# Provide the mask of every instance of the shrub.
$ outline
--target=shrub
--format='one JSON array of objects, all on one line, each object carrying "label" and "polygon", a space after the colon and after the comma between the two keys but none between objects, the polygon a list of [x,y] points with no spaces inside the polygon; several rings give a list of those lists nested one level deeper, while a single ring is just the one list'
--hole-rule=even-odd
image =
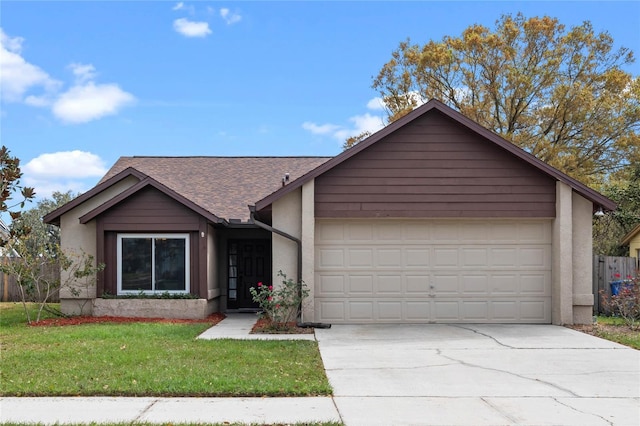
[{"label": "shrub", "polygon": [[613,295],[609,298],[603,296],[603,305],[610,311],[612,315],[618,316],[622,318],[629,327],[636,328],[640,327],[640,279],[637,273],[636,277],[628,276],[626,280],[622,281],[618,295]]},{"label": "shrub", "polygon": [[257,283],[257,287],[251,287],[250,292],[254,302],[258,303],[262,311],[263,317],[270,321],[274,329],[283,329],[288,328],[290,323],[295,322],[302,302],[308,296],[309,291],[304,282],[296,282],[288,277],[280,270],[277,275],[282,277],[282,284],[276,288],[272,285],[265,285],[261,282]]}]

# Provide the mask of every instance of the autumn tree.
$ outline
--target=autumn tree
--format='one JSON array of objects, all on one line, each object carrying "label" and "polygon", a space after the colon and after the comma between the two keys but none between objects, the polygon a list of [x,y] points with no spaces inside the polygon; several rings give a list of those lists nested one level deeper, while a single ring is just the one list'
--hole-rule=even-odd
[{"label": "autumn tree", "polygon": [[430,41],[423,45],[413,44],[409,39],[401,43],[374,79],[372,87],[379,92],[387,109],[389,122],[395,121],[429,99],[437,99],[562,171],[589,184],[600,182],[611,172],[640,161],[640,79],[624,71],[623,67],[634,62],[633,53],[627,48],[614,48],[614,39],[606,32],[596,33],[589,22],[568,29],[554,18],[545,16],[526,19],[522,14],[501,16],[493,30],[480,25],[473,25],[464,30],[460,36],[448,36],[439,41]]},{"label": "autumn tree", "polygon": [[[18,219],[21,214],[16,208],[24,208],[26,202],[36,197],[33,188],[23,186],[21,182],[22,174],[20,167],[20,160],[16,157],[12,156],[6,146],[0,147],[0,176],[1,180],[0,195],[0,213],[9,213],[12,220]],[[13,232],[8,236],[2,236],[0,239],[0,248],[8,243],[8,238],[15,237]],[[16,193],[20,194],[16,200]]]}]

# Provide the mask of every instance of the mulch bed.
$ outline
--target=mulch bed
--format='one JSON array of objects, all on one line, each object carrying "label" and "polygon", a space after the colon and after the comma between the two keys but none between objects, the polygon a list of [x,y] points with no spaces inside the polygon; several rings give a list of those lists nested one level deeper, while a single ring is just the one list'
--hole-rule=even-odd
[{"label": "mulch bed", "polygon": [[297,327],[295,322],[289,323],[285,329],[275,329],[271,321],[264,318],[259,318],[251,330],[251,334],[314,334],[314,328],[307,328]]},{"label": "mulch bed", "polygon": [[85,324],[108,323],[133,323],[140,322],[163,323],[190,324],[188,323],[207,323],[214,325],[222,321],[226,316],[222,313],[214,313],[203,319],[176,319],[154,318],[123,317],[103,316],[98,317],[90,316],[76,316],[65,318],[56,318],[46,319],[29,324],[32,326],[67,326]]}]

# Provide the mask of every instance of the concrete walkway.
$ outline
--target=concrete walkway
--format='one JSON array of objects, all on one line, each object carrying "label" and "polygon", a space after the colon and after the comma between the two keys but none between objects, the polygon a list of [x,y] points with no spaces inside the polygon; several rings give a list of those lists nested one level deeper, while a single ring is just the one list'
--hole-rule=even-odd
[{"label": "concrete walkway", "polygon": [[309,340],[314,341],[315,337],[313,333],[309,334],[250,334],[253,326],[256,322],[258,318],[256,314],[246,313],[227,313],[226,318],[215,326],[208,329],[196,338],[201,339],[209,340],[216,339],[231,339],[254,340]]}]

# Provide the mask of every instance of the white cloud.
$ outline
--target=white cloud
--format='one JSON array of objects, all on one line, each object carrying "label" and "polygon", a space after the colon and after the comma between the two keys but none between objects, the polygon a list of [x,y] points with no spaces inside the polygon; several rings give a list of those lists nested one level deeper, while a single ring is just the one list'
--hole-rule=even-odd
[{"label": "white cloud", "polygon": [[[317,135],[329,135],[343,143],[347,138],[358,135],[364,132],[374,133],[384,127],[384,120],[382,116],[369,114],[367,111],[365,114],[352,116],[347,120],[352,124],[346,125],[340,125],[329,123],[320,125],[313,122],[307,121],[302,124],[303,129]],[[382,107],[378,107],[378,103],[382,104],[381,98],[374,98],[367,103],[367,108],[373,110],[382,110]]]},{"label": "white cloud", "polygon": [[174,21],[173,26],[175,31],[187,37],[205,37],[211,33],[208,22],[201,22],[191,21],[185,18],[179,18]]},{"label": "white cloud", "polygon": [[34,188],[39,199],[48,198],[56,191],[65,192],[70,190],[74,193],[83,192],[92,187],[97,179],[105,174],[107,169],[103,160],[95,154],[78,150],[42,154],[32,160],[22,167],[25,185]]},{"label": "white cloud", "polygon": [[180,10],[184,8],[184,2],[179,2],[171,9],[174,10]]},{"label": "white cloud", "polygon": [[105,174],[107,170],[105,163],[99,156],[89,152],[77,150],[42,154],[28,162],[22,169],[25,175],[29,175],[32,179],[53,178],[81,179],[89,177],[99,177]]},{"label": "white cloud", "polygon": [[95,79],[96,75],[95,67],[91,64],[72,63],[68,66],[72,71],[76,78],[76,84],[82,84]]},{"label": "white cloud", "polygon": [[83,123],[107,116],[116,114],[120,109],[131,104],[135,101],[135,97],[129,93],[124,91],[116,84],[103,84],[97,85],[93,82],[89,82],[83,85],[78,85],[73,87],[61,95],[54,103],[52,107],[52,111],[55,116],[63,121],[70,123]]},{"label": "white cloud", "polygon": [[[0,29],[0,37],[1,41],[0,52],[0,87],[2,94],[2,100],[10,102],[23,102],[27,105],[35,107],[51,107],[53,115],[67,123],[82,123],[97,119],[104,116],[116,114],[121,108],[132,103],[136,98],[132,95],[124,91],[116,84],[95,84],[96,70],[92,64],[73,63],[68,66],[75,78],[74,85],[64,92],[61,92],[62,83],[52,78],[40,68],[25,61],[21,55],[23,39],[19,37],[9,37]],[[44,93],[36,94],[27,94],[31,90],[38,87],[44,88]]]},{"label": "white cloud", "polygon": [[319,125],[311,122],[305,122],[301,125],[304,129],[309,131],[314,134],[318,134],[323,135],[332,133],[340,129],[340,126],[336,125],[330,124]]},{"label": "white cloud", "polygon": [[385,106],[383,99],[379,97],[375,97],[370,100],[369,100],[367,104],[367,108],[371,110],[384,110]]},{"label": "white cloud", "polygon": [[220,15],[225,21],[228,25],[231,25],[241,21],[242,17],[238,14],[237,13],[233,13],[227,8],[221,8],[220,11]]},{"label": "white cloud", "polygon": [[40,87],[48,92],[55,91],[61,83],[52,78],[44,71],[35,65],[29,63],[21,56],[22,48],[23,38],[19,37],[8,37],[0,27],[0,68],[2,71],[0,74],[0,89],[2,100],[8,102],[18,102],[22,101],[25,94],[31,89]]}]

